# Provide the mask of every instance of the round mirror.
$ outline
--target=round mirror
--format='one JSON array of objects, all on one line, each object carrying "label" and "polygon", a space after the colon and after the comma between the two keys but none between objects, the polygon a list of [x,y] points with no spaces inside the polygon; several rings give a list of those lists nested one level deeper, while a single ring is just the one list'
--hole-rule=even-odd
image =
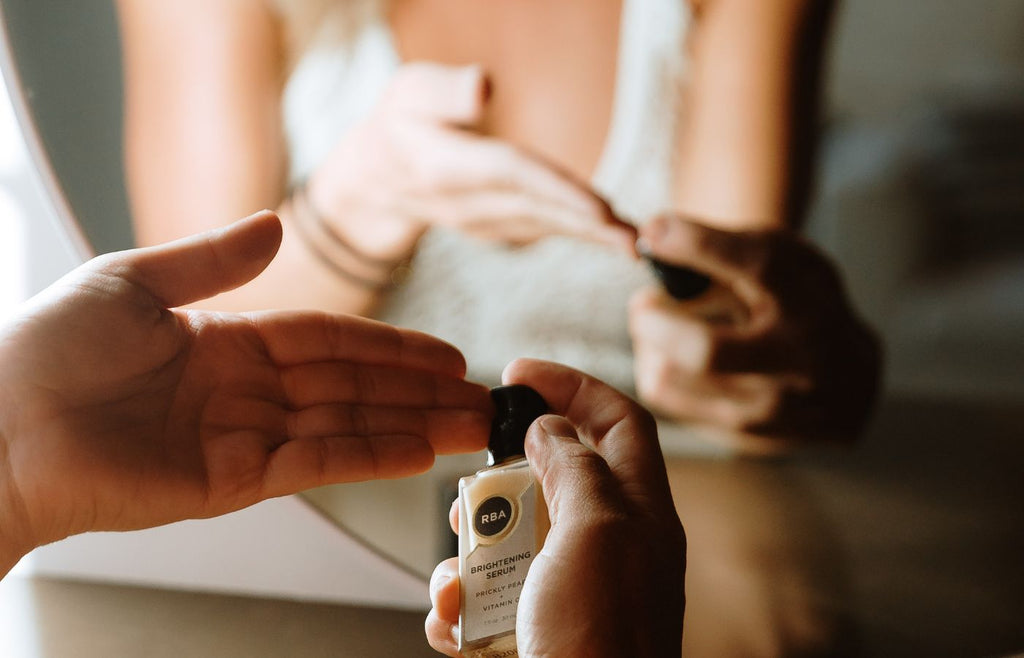
[{"label": "round mirror", "polygon": [[124,182],[120,50],[113,6],[107,2],[84,2],[81,13],[42,7],[26,2],[3,2],[2,9],[12,64],[8,84],[20,90],[15,99],[24,101],[23,125],[29,138],[36,164],[42,173],[59,216],[81,257],[128,248],[134,244]]},{"label": "round mirror", "polygon": [[[122,62],[117,16],[113,3],[104,1],[82,3],[57,11],[38,3],[5,1],[1,4],[10,60],[7,73],[29,146],[59,220],[80,258],[135,246],[125,181]],[[305,500],[334,523],[336,527],[424,581],[440,558],[456,551],[455,536],[448,527],[447,510],[454,497],[458,478],[483,466],[482,455],[440,458],[430,473],[406,480],[359,483],[307,492]]]},{"label": "round mirror", "polygon": [[[1020,648],[1019,620],[1024,614],[1019,554],[1024,534],[1019,469],[1024,460],[1020,407],[1024,394],[1024,268],[1024,203],[1019,192],[1024,173],[1023,53],[1018,45],[1024,10],[1018,0],[999,0],[978,11],[969,3],[938,0],[926,8],[876,0],[844,2],[833,44],[819,186],[807,231],[844,267],[852,297],[886,339],[889,359],[886,396],[862,446],[851,452],[807,454],[779,462],[750,462],[669,452],[670,477],[691,542],[687,631],[711,656],[729,630],[753,619],[777,641],[800,639],[802,650],[858,646],[868,653],[993,653]],[[3,0],[3,17],[27,127],[38,139],[37,163],[51,179],[53,199],[84,256],[134,245],[125,182],[121,47],[115,8],[107,1],[68,3],[58,11],[49,3]],[[446,515],[460,478],[483,465],[482,455],[439,459],[432,472],[415,478],[330,487],[306,493],[303,503],[330,519],[334,529],[365,544],[423,582],[439,559],[456,551]],[[937,620],[955,621],[962,632],[945,630]]]}]

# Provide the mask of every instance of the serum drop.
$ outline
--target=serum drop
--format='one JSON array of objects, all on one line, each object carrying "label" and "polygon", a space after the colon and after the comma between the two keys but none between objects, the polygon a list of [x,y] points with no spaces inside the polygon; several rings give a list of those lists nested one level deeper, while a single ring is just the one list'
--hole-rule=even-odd
[{"label": "serum drop", "polygon": [[461,585],[459,650],[465,658],[517,658],[515,627],[520,592],[533,559],[542,546],[549,528],[549,520],[542,492],[525,458],[524,442],[527,431],[534,420],[548,412],[546,403],[535,390],[522,385],[496,387],[490,391],[497,411],[490,433],[488,466],[474,475],[462,478],[459,483],[459,566]]}]

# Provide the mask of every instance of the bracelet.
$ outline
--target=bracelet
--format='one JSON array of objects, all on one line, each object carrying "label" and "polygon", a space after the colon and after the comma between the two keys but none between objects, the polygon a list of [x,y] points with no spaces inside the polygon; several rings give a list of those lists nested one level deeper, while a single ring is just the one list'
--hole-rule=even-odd
[{"label": "bracelet", "polygon": [[368,255],[357,248],[326,221],[322,213],[311,203],[306,191],[306,182],[302,181],[294,186],[289,193],[288,198],[294,225],[300,238],[314,256],[340,277],[360,287],[375,291],[393,288],[403,282],[410,274],[409,259],[389,260]]}]

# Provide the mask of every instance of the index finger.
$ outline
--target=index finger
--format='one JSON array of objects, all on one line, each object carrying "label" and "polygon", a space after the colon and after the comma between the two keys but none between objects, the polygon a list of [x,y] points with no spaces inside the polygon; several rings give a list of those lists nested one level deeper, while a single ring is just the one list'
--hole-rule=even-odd
[{"label": "index finger", "polygon": [[708,227],[676,215],[659,215],[640,229],[640,237],[650,255],[671,264],[688,266],[708,275],[735,292],[743,302],[753,307],[772,297],[772,293],[764,283],[764,274],[772,254],[772,243],[766,232],[731,232]]},{"label": "index finger", "polygon": [[429,131],[423,135],[434,140],[432,167],[432,175],[437,188],[451,192],[473,188],[500,190],[545,200],[550,205],[564,209],[561,229],[569,234],[604,243],[632,254],[636,235],[635,227],[618,216],[608,202],[587,184],[566,170],[536,154],[500,140],[448,128]]},{"label": "index finger", "polygon": [[365,364],[411,368],[463,378],[466,371],[465,359],[456,347],[425,333],[395,327],[384,323],[359,317],[307,311],[267,311],[248,314],[250,321],[263,340],[269,356],[278,366],[285,367],[325,361],[350,361]]},{"label": "index finger", "polygon": [[641,499],[646,503],[654,499],[671,508],[672,500],[665,465],[653,416],[637,403],[605,383],[572,368],[549,362],[530,359],[518,359],[507,366],[503,374],[503,383],[528,384],[540,393],[554,413],[565,417],[577,430],[580,441],[603,458],[621,485],[626,498]]}]

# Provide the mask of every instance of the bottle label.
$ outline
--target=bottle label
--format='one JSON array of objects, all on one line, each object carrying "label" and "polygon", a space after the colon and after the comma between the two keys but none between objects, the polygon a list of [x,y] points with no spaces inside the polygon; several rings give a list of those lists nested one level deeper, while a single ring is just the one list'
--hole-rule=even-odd
[{"label": "bottle label", "polygon": [[480,536],[480,540],[489,539],[491,544],[502,538],[505,530],[511,530],[514,526],[514,505],[508,498],[499,495],[488,498],[478,505],[473,514],[473,530]]},{"label": "bottle label", "polygon": [[471,550],[465,557],[463,568],[463,598],[462,633],[465,641],[470,642],[515,631],[516,616],[520,593],[537,548],[536,517],[538,487],[531,485],[515,500],[498,494],[487,498],[473,508]]}]

